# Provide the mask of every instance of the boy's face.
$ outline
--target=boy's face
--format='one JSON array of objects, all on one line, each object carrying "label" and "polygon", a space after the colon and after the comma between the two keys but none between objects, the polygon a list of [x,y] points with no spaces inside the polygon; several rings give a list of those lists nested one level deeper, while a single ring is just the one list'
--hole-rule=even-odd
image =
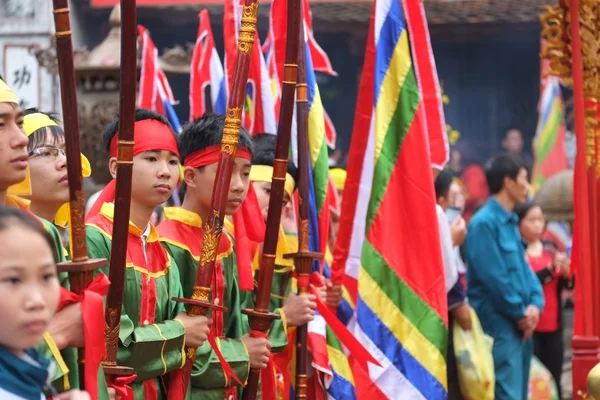
[{"label": "boy's face", "polygon": [[65,146],[64,137],[56,141],[48,130],[46,133],[46,139],[40,147],[31,150],[33,154],[29,157],[29,162],[31,178],[32,194],[29,198],[34,202],[38,201],[42,203],[61,205],[69,201],[69,182],[68,184],[66,165],[67,161],[64,152]]},{"label": "boy's face", "polygon": [[23,130],[23,113],[19,106],[11,103],[0,103],[0,172],[0,190],[5,191],[8,187],[23,181],[26,177],[26,171],[28,164],[27,147],[28,139]]},{"label": "boy's face", "polygon": [[[234,162],[227,200],[226,210],[225,215],[233,215],[239,208],[246,197],[248,192],[251,163],[246,158],[237,157]],[[197,188],[198,200],[203,209],[209,210],[211,206],[212,195],[218,164],[214,163],[199,169],[195,169],[192,183]],[[186,183],[190,184],[186,177]]]},{"label": "boy's face", "polygon": [[[136,203],[145,205],[152,209],[164,203],[169,199],[176,187],[179,177],[179,160],[177,156],[169,151],[161,150],[143,152],[133,157],[132,190],[131,197]],[[111,158],[110,163],[110,169],[114,179],[116,176],[116,158]]]},{"label": "boy's face", "polygon": [[38,234],[33,233],[31,229],[19,223],[15,223],[0,232],[0,296],[0,320],[2,324],[0,331],[0,345],[16,353],[34,347],[40,343],[50,321],[57,308],[59,300],[59,284],[52,252],[47,242]]},{"label": "boy's face", "polygon": [[[262,213],[264,221],[266,222],[268,214],[269,205],[272,182],[262,182],[256,181],[251,183],[255,186],[254,187]],[[291,200],[288,194],[284,191],[282,208],[282,212],[285,207],[289,202]]]}]

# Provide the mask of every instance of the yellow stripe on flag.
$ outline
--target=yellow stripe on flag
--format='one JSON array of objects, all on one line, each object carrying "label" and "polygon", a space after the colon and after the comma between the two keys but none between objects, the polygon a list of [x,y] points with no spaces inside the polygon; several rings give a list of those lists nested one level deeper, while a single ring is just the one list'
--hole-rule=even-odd
[{"label": "yellow stripe on flag", "polygon": [[392,119],[397,109],[401,90],[403,86],[411,66],[411,58],[406,30],[404,30],[401,35],[396,45],[385,76],[381,84],[381,88],[375,109],[375,160],[378,159],[382,149],[383,143]]},{"label": "yellow stripe on flag", "polygon": [[318,158],[322,148],[323,142],[326,136],[324,118],[324,113],[318,86],[315,86],[315,94],[309,112],[308,124],[309,140],[309,147],[312,165],[314,166]]},{"label": "yellow stripe on flag", "polygon": [[329,345],[327,346],[329,359],[332,365],[332,369],[334,370],[336,374],[340,376],[344,379],[349,382],[354,386],[355,385],[352,372],[347,357],[343,352],[338,349]]},{"label": "yellow stripe on flag", "polygon": [[402,312],[381,289],[368,273],[361,268],[359,272],[359,293],[361,298],[370,309],[377,315],[380,320],[392,333],[400,343],[405,350],[409,353],[434,377],[440,382],[443,387],[447,390],[447,380],[446,363],[443,355],[406,317]]}]

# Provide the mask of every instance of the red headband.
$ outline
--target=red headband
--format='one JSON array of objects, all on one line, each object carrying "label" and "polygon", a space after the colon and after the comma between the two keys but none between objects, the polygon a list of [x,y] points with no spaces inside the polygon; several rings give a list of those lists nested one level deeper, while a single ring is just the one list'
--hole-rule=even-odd
[{"label": "red headband", "polygon": [[[162,122],[152,119],[143,120],[135,122],[134,129],[134,137],[135,143],[133,149],[133,156],[138,155],[144,152],[154,150],[163,150],[171,152],[179,157],[179,153],[177,143],[175,136],[170,128]],[[117,157],[117,152],[118,132],[111,141],[110,148],[110,153],[111,157]]]},{"label": "red headband", "polygon": [[[161,150],[168,151],[179,157],[177,142],[175,136],[169,127],[160,121],[150,119],[139,121],[134,124],[134,137],[133,156],[138,155],[144,152],[154,150]],[[100,213],[102,205],[106,203],[114,202],[116,191],[116,180],[112,179],[105,187],[89,211],[86,216],[86,222],[95,216]],[[110,148],[110,153],[111,157],[117,157],[118,132],[111,141]]]},{"label": "red headband", "polygon": [[[216,163],[219,161],[221,150],[221,145],[214,145],[192,153],[185,157],[183,165],[188,166],[193,168],[197,168]],[[243,148],[237,150],[236,154],[236,158],[243,158],[251,162],[251,156],[248,150]]]}]

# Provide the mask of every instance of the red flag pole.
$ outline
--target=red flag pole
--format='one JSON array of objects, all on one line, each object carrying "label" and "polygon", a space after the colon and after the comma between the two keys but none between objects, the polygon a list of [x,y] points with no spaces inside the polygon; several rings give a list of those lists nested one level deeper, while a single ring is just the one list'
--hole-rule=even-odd
[{"label": "red flag pole", "polygon": [[[573,398],[581,398],[587,394],[586,382],[589,372],[600,360],[598,356],[600,348],[599,307],[597,287],[600,274],[598,270],[598,228],[596,207],[597,201],[595,170],[595,128],[586,124],[586,106],[584,88],[584,63],[582,51],[581,20],[579,0],[570,0],[569,9],[571,14],[570,23],[571,50],[572,55],[573,97],[575,116],[574,124],[577,141],[577,151],[574,184],[574,204],[575,218],[574,241],[578,280],[576,289],[577,293],[575,304],[575,333],[572,340],[573,358],[572,368],[573,380]],[[563,0],[562,7],[566,6]]]}]

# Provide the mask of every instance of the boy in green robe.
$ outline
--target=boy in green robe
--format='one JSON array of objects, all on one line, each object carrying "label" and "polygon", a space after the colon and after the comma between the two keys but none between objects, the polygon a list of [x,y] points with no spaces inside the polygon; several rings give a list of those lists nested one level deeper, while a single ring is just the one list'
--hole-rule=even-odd
[{"label": "boy in green robe", "polygon": [[[211,208],[212,189],[216,175],[224,122],[223,116],[207,114],[186,127],[180,137],[180,154],[184,169],[184,179],[186,186],[186,194],[181,208],[165,208],[165,220],[159,227],[162,242],[179,266],[185,296],[190,297],[195,280],[203,238],[202,221],[206,219]],[[239,379],[243,382],[247,379],[249,368],[266,368],[270,346],[275,353],[286,347],[286,315],[291,305],[283,305],[277,312],[283,318],[274,323],[268,342],[262,338],[250,338],[247,317],[241,313],[241,308],[253,308],[252,279],[249,287],[245,286],[248,282],[240,281],[231,232],[225,231],[218,245],[216,271],[212,286],[212,301],[228,307],[227,313],[213,312],[213,331],[217,337],[221,353]],[[227,377],[213,349],[207,343],[197,351],[197,360],[192,373],[192,394],[203,399],[224,399],[241,397],[241,388]],[[248,192],[252,150],[252,142],[247,132],[242,127],[229,190],[226,215],[232,215],[239,209]]]},{"label": "boy in green robe", "polygon": [[[270,301],[270,307],[280,307],[280,304],[295,302],[300,304],[288,316],[287,321],[290,332],[288,339],[293,341],[295,337],[293,328],[306,324],[315,318],[316,298],[311,294],[300,296],[296,295],[296,282],[293,276],[294,268],[293,260],[285,258],[282,255],[298,252],[297,236],[293,233],[296,229],[293,225],[286,228],[285,224],[295,224],[294,220],[286,221],[282,215]],[[252,168],[250,179],[255,190],[265,221],[268,213],[275,155],[276,136],[268,134],[258,134],[253,139],[255,150],[252,161]],[[274,356],[274,361],[279,383],[278,388],[278,396],[286,396],[289,391],[291,380],[290,363],[292,359],[292,349],[295,343],[291,342],[284,350]],[[288,164],[282,209],[282,213],[286,213],[286,208],[291,201],[296,185],[298,169],[290,159]],[[257,265],[256,274],[261,273]]]},{"label": "boy in green robe", "polygon": [[[167,398],[168,373],[183,367],[185,360],[184,346],[200,347],[207,338],[210,320],[203,316],[187,316],[182,305],[171,298],[183,296],[178,268],[160,244],[157,229],[149,222],[155,207],[167,201],[176,187],[179,177],[179,155],[176,137],[170,125],[163,116],[146,109],[138,109],[135,116],[132,181],[129,232],[127,242],[126,267],[117,363],[134,369],[137,375],[135,381],[130,385],[136,399],[154,400]],[[86,234],[89,256],[95,258],[110,258],[114,214],[115,182],[114,178],[106,187],[88,213]],[[117,167],[118,117],[105,128],[104,143],[111,156],[109,163],[110,172],[115,178]]]}]

